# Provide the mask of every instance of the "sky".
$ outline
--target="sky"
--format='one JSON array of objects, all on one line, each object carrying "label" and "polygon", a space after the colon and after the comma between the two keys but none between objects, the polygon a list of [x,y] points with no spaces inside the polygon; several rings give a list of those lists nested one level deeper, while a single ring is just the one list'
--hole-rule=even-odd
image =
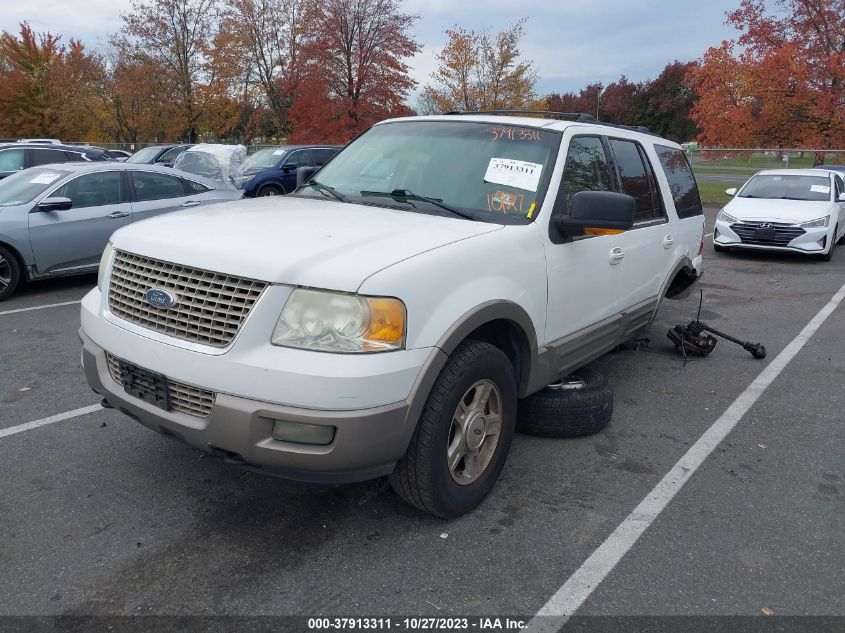
[{"label": "sky", "polygon": [[[739,6],[739,0],[531,0],[523,4],[515,0],[404,0],[405,12],[420,16],[415,26],[415,36],[424,49],[410,61],[412,77],[424,85],[437,66],[435,55],[447,43],[443,30],[456,25],[476,29],[502,30],[523,17],[528,19],[521,46],[524,56],[533,60],[540,77],[535,89],[539,95],[579,89],[590,83],[600,82],[606,85],[624,75],[632,82],[655,78],[666,64],[675,60],[686,61],[699,58],[705,50],[737,35],[736,31],[725,23],[725,13]],[[120,30],[120,13],[129,10],[130,0],[1,0],[0,5],[0,30],[17,32],[19,23],[25,20],[37,31],[61,34],[65,42],[73,36],[94,49],[105,46],[108,34]]]}]

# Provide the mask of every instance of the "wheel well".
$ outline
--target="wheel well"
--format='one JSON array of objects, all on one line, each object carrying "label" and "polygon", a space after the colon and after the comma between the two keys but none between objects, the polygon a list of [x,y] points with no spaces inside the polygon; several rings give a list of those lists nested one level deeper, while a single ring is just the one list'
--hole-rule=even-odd
[{"label": "wheel well", "polygon": [[258,187],[257,192],[259,192],[264,189],[270,188],[278,190],[284,194],[285,190],[283,186],[276,182],[271,181],[263,184]]},{"label": "wheel well", "polygon": [[697,279],[695,272],[690,266],[685,266],[677,272],[667,288],[665,295],[667,299],[682,299],[688,295],[687,291]]},{"label": "wheel well", "polygon": [[528,337],[519,325],[512,321],[505,319],[498,319],[483,324],[470,333],[467,338],[486,342],[499,348],[507,355],[514,369],[519,393],[522,393],[527,385],[530,369],[531,358]]},{"label": "wheel well", "polygon": [[16,260],[20,268],[21,280],[29,280],[29,276],[27,267],[21,255],[15,247],[8,243],[0,240],[0,245],[9,251]]}]

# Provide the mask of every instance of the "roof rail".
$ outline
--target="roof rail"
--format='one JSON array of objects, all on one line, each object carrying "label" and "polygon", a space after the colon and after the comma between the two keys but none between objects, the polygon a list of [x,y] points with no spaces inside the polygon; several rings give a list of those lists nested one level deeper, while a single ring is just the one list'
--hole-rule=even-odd
[{"label": "roof rail", "polygon": [[536,110],[486,110],[484,111],[452,111],[443,113],[446,115],[468,115],[489,114],[507,116],[538,116],[542,115],[545,118],[550,118],[570,121],[591,122],[597,122],[593,115],[585,113],[559,112]]},{"label": "roof rail", "polygon": [[620,129],[628,130],[655,136],[660,136],[644,126],[615,124],[597,120],[593,115],[586,113],[560,112],[536,110],[490,110],[488,111],[453,111],[442,113],[446,115],[469,115],[488,114],[508,116],[541,116],[548,118],[556,119],[575,122],[587,123]]}]

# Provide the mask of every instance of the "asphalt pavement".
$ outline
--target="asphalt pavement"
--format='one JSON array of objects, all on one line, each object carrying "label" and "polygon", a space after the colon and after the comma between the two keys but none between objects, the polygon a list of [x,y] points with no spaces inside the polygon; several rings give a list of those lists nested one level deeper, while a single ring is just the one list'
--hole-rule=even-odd
[{"label": "asphalt pavement", "polygon": [[[153,433],[113,410],[98,410],[2,437],[3,430],[98,403],[79,370],[78,303],[12,313],[20,309],[78,301],[97,280],[89,277],[34,284],[0,306],[0,464],[0,615],[351,615],[510,615],[532,617],[609,537],[685,453],[845,284],[845,247],[828,263],[794,256],[716,253],[707,239],[702,320],[743,339],[763,342],[770,352],[765,362],[722,340],[710,357],[685,363],[665,337],[669,326],[695,318],[699,297],[664,302],[648,341],[607,355],[594,364],[615,386],[615,410],[611,425],[597,436],[556,441],[517,435],[500,482],[481,508],[455,521],[436,520],[405,505],[383,480],[343,486],[318,486],[284,481],[230,467]],[[657,517],[588,596],[576,615],[780,616],[845,615],[845,460],[845,358],[845,305],[833,311]],[[707,210],[709,232],[717,210]]]}]

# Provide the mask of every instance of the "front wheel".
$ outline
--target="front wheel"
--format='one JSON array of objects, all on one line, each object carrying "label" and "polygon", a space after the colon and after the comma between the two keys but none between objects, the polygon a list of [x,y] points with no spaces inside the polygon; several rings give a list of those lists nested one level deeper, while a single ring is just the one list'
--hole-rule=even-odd
[{"label": "front wheel", "polygon": [[20,281],[21,275],[21,269],[17,259],[9,250],[0,245],[0,301],[3,301],[11,296],[15,291]]},{"label": "front wheel", "polygon": [[257,197],[266,197],[283,195],[285,193],[280,188],[274,185],[265,185],[257,192]]},{"label": "front wheel", "polygon": [[489,493],[503,468],[514,433],[517,397],[514,370],[507,356],[498,348],[485,342],[470,340],[461,344],[452,355],[435,383],[405,455],[398,463],[390,478],[393,488],[408,503],[428,513],[445,518],[457,517],[475,508]]}]

